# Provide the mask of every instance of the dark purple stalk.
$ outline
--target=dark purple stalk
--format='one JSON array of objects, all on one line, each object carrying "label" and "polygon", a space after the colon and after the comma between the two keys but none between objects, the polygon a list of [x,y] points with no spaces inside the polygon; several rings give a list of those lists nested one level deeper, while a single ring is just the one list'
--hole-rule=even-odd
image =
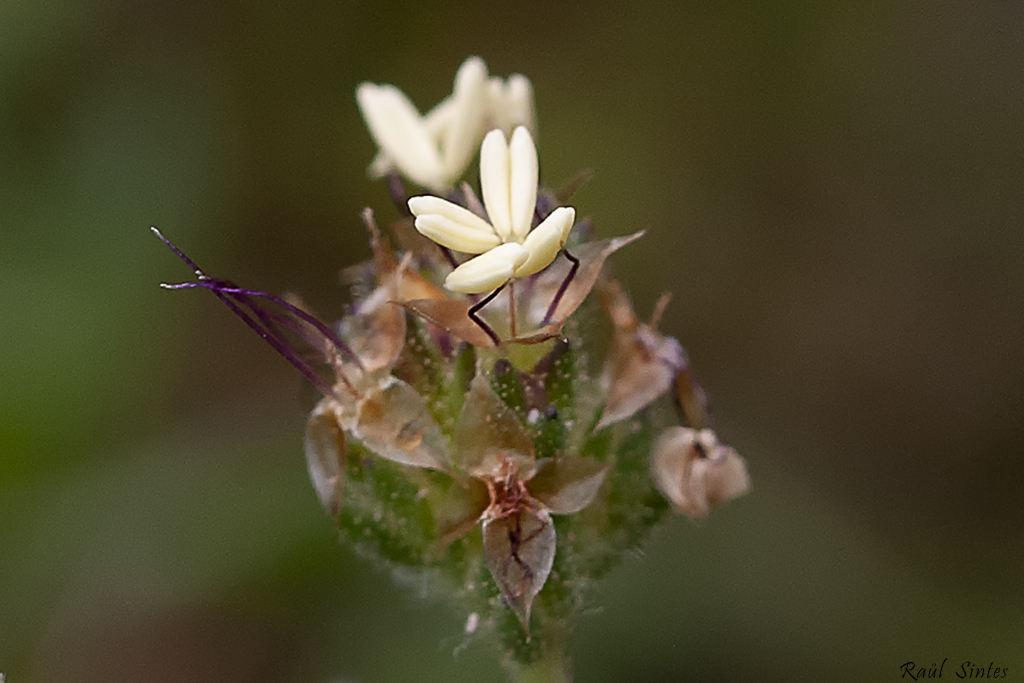
[{"label": "dark purple stalk", "polygon": [[204,288],[214,292],[227,295],[250,310],[260,321],[263,325],[265,330],[272,333],[283,342],[287,343],[286,338],[278,332],[277,326],[281,325],[303,340],[312,347],[318,348],[326,358],[328,351],[324,346],[324,340],[316,336],[306,328],[284,315],[258,306],[247,296],[241,293],[246,290],[239,290],[230,281],[209,279],[198,283],[184,283],[177,285],[161,285],[166,289]]},{"label": "dark purple stalk", "polygon": [[571,282],[574,278],[580,266],[580,260],[573,256],[564,248],[560,251],[572,264],[569,272],[559,287],[541,323],[541,327],[549,323],[566,291]]},{"label": "dark purple stalk", "polygon": [[[191,287],[200,287],[235,296],[248,307],[254,310],[262,320],[264,314],[272,315],[281,318],[278,314],[267,311],[248,301],[248,297],[258,297],[267,299],[316,329],[324,338],[328,342],[362,369],[362,364],[358,356],[326,325],[313,316],[277,296],[259,291],[240,288],[231,281],[210,278],[202,275],[203,281],[195,283],[184,283],[184,285],[164,286],[169,289]],[[290,323],[288,327],[308,341],[309,339],[305,334],[295,329],[294,323]]]},{"label": "dark purple stalk", "polygon": [[516,280],[512,279],[508,281],[510,322],[510,334],[512,339],[516,339],[518,335],[516,315],[516,299],[514,284]]},{"label": "dark purple stalk", "polygon": [[453,270],[458,267],[459,264],[452,253],[450,249],[442,245],[438,244],[438,247]]},{"label": "dark purple stalk", "polygon": [[[264,327],[227,295],[219,291],[214,287],[207,286],[208,283],[183,283],[175,285],[170,285],[162,283],[160,287],[173,290],[199,287],[209,289],[234,313],[290,363],[320,391],[326,396],[337,397],[332,387],[320,377],[316,373],[300,356],[290,344],[281,337],[271,325]],[[246,305],[251,307],[251,303],[246,301]]]},{"label": "dark purple stalk", "polygon": [[[282,327],[302,338],[312,346],[320,346],[325,355],[331,347],[350,359],[361,368],[362,364],[356,354],[327,326],[313,316],[277,296],[263,292],[240,288],[231,281],[209,277],[186,255],[155,228],[151,230],[174,253],[193,270],[199,281],[179,284],[160,284],[165,289],[180,289],[201,288],[210,290],[234,313],[296,368],[326,396],[336,396],[332,387],[317,374],[295,349],[282,332]],[[267,309],[255,302],[253,298],[263,298],[285,310],[286,315]],[[318,335],[309,330],[308,326],[313,328]]]},{"label": "dark purple stalk", "polygon": [[408,205],[408,194],[399,173],[392,171],[386,174],[386,181],[390,196],[396,207],[404,217],[409,217],[412,215]]},{"label": "dark purple stalk", "polygon": [[503,284],[481,300],[470,307],[468,311],[468,317],[482,329],[490,338],[494,342],[495,346],[499,346],[501,342],[500,338],[489,325],[478,316],[476,313],[493,300],[506,286]]}]

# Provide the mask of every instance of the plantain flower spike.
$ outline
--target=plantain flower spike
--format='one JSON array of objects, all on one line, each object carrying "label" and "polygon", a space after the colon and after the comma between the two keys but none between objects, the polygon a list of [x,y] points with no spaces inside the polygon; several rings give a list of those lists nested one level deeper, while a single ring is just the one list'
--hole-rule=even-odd
[{"label": "plantain flower spike", "polygon": [[[696,521],[751,488],[745,461],[711,429],[707,400],[681,344],[657,328],[667,297],[660,299],[650,323],[639,322],[626,292],[607,269],[609,257],[644,233],[596,241],[582,222],[566,251],[576,216],[573,207],[547,208],[559,196],[539,184],[532,87],[525,77],[492,78],[480,57],[470,57],[460,66],[452,92],[424,115],[395,86],[362,83],[355,97],[379,150],[370,171],[388,176],[388,189],[404,217],[378,227],[369,208],[363,213],[373,258],[343,271],[353,302],[340,322],[322,321],[296,296],[282,297],[210,276],[159,231],[154,232],[195,277],[163,288],[209,290],[323,394],[306,423],[305,455],[314,491],[347,545],[392,571],[400,584],[422,586],[463,612],[467,632],[487,634],[513,681],[571,681],[566,650],[574,619],[593,610],[594,582],[625,558],[635,556],[650,531],[674,509]],[[477,314],[500,293],[507,308],[491,310],[487,318],[509,332],[508,344]],[[480,197],[460,180],[480,152]],[[408,200],[403,179],[420,186]],[[608,324],[592,319],[603,309]],[[428,245],[411,227],[440,246]]]},{"label": "plantain flower spike", "polygon": [[575,220],[575,210],[570,207],[558,207],[531,231],[536,205],[538,182],[538,158],[532,137],[526,127],[518,126],[508,141],[501,129],[493,129],[485,136],[480,153],[480,175],[484,206],[490,221],[486,221],[467,209],[435,196],[419,196],[409,199],[408,205],[415,218],[415,227],[422,234],[442,246],[464,253],[478,255],[455,268],[447,277],[443,285],[450,290],[471,295],[496,290],[511,279],[529,276],[547,267],[563,247]]}]

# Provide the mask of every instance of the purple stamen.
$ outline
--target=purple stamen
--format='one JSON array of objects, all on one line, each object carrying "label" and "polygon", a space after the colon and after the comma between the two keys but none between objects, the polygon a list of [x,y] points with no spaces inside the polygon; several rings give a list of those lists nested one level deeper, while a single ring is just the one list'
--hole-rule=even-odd
[{"label": "purple stamen", "polygon": [[201,278],[207,278],[201,270],[195,262],[194,262],[175,245],[168,239],[153,225],[150,230],[174,253],[191,268],[196,275]]},{"label": "purple stamen", "polygon": [[503,284],[481,300],[470,307],[468,311],[468,317],[482,329],[490,338],[494,342],[495,346],[499,346],[501,342],[500,338],[488,324],[475,314],[493,300],[507,285]]},{"label": "purple stamen", "polygon": [[541,327],[547,325],[550,321],[557,309],[557,307],[575,276],[580,266],[579,259],[570,254],[564,247],[561,252],[572,264],[569,272],[559,287],[541,323]]},{"label": "purple stamen", "polygon": [[[201,287],[226,294],[237,296],[241,302],[248,297],[258,297],[267,299],[316,329],[329,343],[340,351],[363,370],[362,363],[358,356],[325,324],[301,309],[274,295],[259,291],[240,288],[232,282],[227,280],[213,279],[203,276],[205,281],[196,283],[183,283],[183,285],[163,286],[168,289],[187,287]],[[259,315],[262,310],[253,303],[246,301],[246,305],[254,310]],[[296,332],[301,336],[308,341],[308,337],[303,332]]]},{"label": "purple stamen", "polygon": [[[359,395],[343,371],[336,367],[337,354],[336,349],[349,349],[346,345],[339,346],[328,337],[327,343],[307,327],[284,315],[257,305],[246,296],[232,294],[230,295],[251,310],[260,320],[264,324],[266,331],[274,333],[280,343],[294,353],[294,350],[285,337],[280,334],[276,325],[280,324],[305,341],[310,347],[317,348],[337,370],[337,376],[354,395]],[[286,302],[278,300],[279,303],[293,313],[301,313],[308,316],[305,312]],[[360,359],[353,352],[353,357],[358,367],[363,370]],[[261,292],[253,292],[253,294],[266,296],[272,299],[278,298]],[[317,325],[316,331],[320,331],[321,322],[309,316]],[[230,287],[235,286],[228,281],[220,281]]]},{"label": "purple stamen", "polygon": [[[160,284],[164,288],[170,290],[200,288],[210,290],[231,310],[296,368],[326,396],[336,396],[333,388],[314,371],[282,333],[282,327],[302,338],[312,346],[319,347],[327,356],[333,349],[346,356],[362,369],[362,363],[356,354],[325,324],[296,306],[274,295],[259,291],[240,288],[231,281],[207,276],[191,259],[154,227],[152,232],[194,271],[199,281],[175,284]],[[257,297],[265,299],[285,310],[286,315],[264,308],[252,300]],[[347,378],[340,377],[348,385]],[[316,335],[308,327],[314,328]]]},{"label": "purple stamen", "polygon": [[[325,348],[324,340],[316,336],[305,326],[299,324],[294,320],[284,315],[258,306],[246,296],[232,293],[228,290],[232,297],[254,313],[260,320],[268,331],[272,331],[283,342],[288,343],[283,334],[278,334],[277,324],[282,326],[304,340],[310,347],[317,348],[325,357],[330,353],[329,348]],[[233,286],[229,281],[219,281],[229,288]]]},{"label": "purple stamen", "polygon": [[209,289],[234,313],[281,355],[326,396],[337,397],[332,387],[320,377],[314,371],[287,342],[283,340],[272,326],[264,327],[227,295],[223,294],[214,287],[207,287],[205,283],[183,283],[176,285],[160,284],[164,289],[181,289],[199,287]]},{"label": "purple stamen", "polygon": [[516,313],[516,306],[515,283],[515,279],[511,279],[508,281],[510,322],[510,330],[511,338],[515,340],[518,336]]},{"label": "purple stamen", "polygon": [[392,171],[386,174],[386,181],[390,196],[396,207],[404,217],[411,217],[412,214],[408,206],[408,194],[399,173]]},{"label": "purple stamen", "polygon": [[453,270],[458,267],[459,263],[457,261],[449,248],[442,245],[438,244],[438,247],[441,251],[446,260],[449,264]]}]

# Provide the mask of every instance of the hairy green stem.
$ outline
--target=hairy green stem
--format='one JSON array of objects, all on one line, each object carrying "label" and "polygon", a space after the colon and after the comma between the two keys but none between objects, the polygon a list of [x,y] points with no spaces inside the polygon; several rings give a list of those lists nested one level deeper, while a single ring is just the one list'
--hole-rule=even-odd
[{"label": "hairy green stem", "polygon": [[513,662],[508,665],[507,669],[511,683],[571,683],[572,678],[570,662],[566,650],[564,638],[550,637],[545,643],[544,653],[541,657],[529,663]]}]

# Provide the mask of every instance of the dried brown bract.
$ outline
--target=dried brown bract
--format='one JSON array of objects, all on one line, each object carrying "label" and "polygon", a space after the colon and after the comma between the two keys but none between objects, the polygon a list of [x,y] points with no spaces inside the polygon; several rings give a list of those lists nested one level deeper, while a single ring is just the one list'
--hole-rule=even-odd
[{"label": "dried brown bract", "polygon": [[730,447],[719,442],[715,433],[709,429],[696,430],[683,427],[671,427],[661,435],[654,446],[651,463],[652,475],[656,485],[677,510],[696,520],[703,520],[708,516],[711,506],[723,503],[747,492],[750,488],[750,481],[744,460]]},{"label": "dried brown bract", "polygon": [[630,417],[668,391],[676,377],[687,367],[687,357],[680,344],[673,338],[662,335],[657,329],[660,314],[667,302],[667,297],[662,297],[649,324],[639,322],[634,313],[630,301],[617,281],[609,280],[603,283],[599,292],[603,308],[613,327],[611,346],[603,369],[602,380],[607,396],[606,405],[597,430]]}]

